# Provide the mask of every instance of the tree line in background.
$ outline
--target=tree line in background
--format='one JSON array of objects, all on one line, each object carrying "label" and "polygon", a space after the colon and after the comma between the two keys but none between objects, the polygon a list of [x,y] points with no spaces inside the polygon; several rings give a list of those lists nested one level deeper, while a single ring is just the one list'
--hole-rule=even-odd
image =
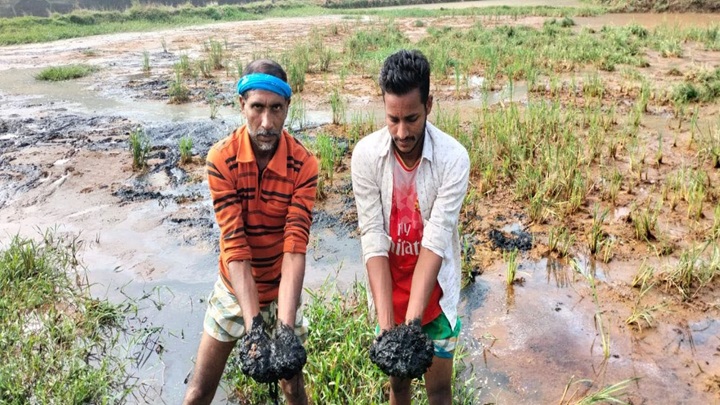
[{"label": "tree line in background", "polygon": [[41,0],[12,0],[10,1],[0,1],[0,17],[32,16],[47,17],[52,13],[66,14],[79,9],[100,10],[123,11],[135,5],[154,5],[177,6],[188,4],[195,6],[204,6],[214,4],[222,5],[229,4],[245,4],[261,0],[145,0],[71,0],[63,1]]}]

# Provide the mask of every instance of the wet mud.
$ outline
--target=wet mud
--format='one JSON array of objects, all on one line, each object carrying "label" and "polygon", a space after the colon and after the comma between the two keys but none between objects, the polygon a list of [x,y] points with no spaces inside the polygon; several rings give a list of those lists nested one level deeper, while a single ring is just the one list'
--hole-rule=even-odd
[{"label": "wet mud", "polygon": [[422,330],[418,319],[416,323],[399,325],[384,331],[377,337],[369,351],[370,360],[375,364],[387,375],[405,379],[421,377],[431,365],[434,353],[434,346],[432,342]]}]

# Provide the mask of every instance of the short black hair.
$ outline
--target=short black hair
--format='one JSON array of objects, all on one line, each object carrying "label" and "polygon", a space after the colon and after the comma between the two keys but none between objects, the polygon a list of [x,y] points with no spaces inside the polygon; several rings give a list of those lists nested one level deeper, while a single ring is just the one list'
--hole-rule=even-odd
[{"label": "short black hair", "polygon": [[[278,78],[287,83],[287,75],[286,73],[279,63],[269,59],[258,59],[249,63],[244,69],[242,75],[243,77],[254,73],[264,73]],[[245,93],[240,95],[244,98],[247,98]]]},{"label": "short black hair", "polygon": [[387,93],[401,96],[407,94],[415,89],[419,89],[422,103],[426,104],[429,97],[430,79],[430,65],[426,57],[418,50],[401,50],[389,56],[385,61],[379,75],[379,83],[383,96]]}]

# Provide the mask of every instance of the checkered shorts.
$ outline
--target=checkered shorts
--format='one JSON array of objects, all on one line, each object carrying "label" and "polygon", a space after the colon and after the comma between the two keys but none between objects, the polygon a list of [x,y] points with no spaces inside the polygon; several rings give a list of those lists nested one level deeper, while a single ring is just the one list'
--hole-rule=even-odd
[{"label": "checkered shorts", "polygon": [[[208,306],[204,320],[204,330],[211,336],[219,341],[226,342],[236,341],[246,333],[241,308],[234,294],[229,291],[221,279],[217,279],[213,290],[208,298]],[[278,308],[277,299],[261,310],[266,330],[271,337],[277,324],[277,312]],[[307,319],[303,317],[301,309],[297,309],[294,332],[304,343],[308,333],[308,324]]]}]

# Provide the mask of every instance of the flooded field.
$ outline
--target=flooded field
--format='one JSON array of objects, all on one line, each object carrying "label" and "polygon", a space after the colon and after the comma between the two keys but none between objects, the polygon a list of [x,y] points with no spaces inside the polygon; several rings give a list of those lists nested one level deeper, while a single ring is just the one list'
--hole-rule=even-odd
[{"label": "flooded field", "polygon": [[[718,190],[719,170],[720,119],[717,101],[676,104],[666,94],[683,81],[720,68],[720,50],[692,41],[668,42],[638,50],[646,63],[619,61],[610,69],[589,63],[549,60],[549,71],[532,76],[523,66],[464,66],[457,56],[442,75],[436,72],[431,89],[437,100],[432,120],[442,128],[485,140],[506,121],[531,122],[538,116],[559,118],[545,123],[574,125],[554,140],[574,145],[564,134],[576,134],[582,147],[599,141],[598,150],[568,182],[583,181],[581,201],[571,210],[572,198],[552,204],[548,193],[539,209],[517,184],[522,176],[504,177],[502,164],[474,170],[462,220],[467,278],[460,310],[464,327],[461,340],[466,351],[464,379],[478,389],[478,403],[571,403],[606,386],[625,381],[623,398],[634,404],[720,404],[720,294],[716,275],[681,286],[663,274],[686,262],[717,269]],[[197,26],[154,32],[110,35],[0,48],[0,243],[19,233],[29,237],[54,226],[59,233],[80,234],[83,244],[81,255],[95,294],[115,300],[143,299],[130,327],[144,331],[133,361],[140,388],[130,400],[139,403],[179,403],[200,337],[206,298],[217,275],[217,233],[202,162],[209,146],[243,122],[232,99],[238,66],[260,56],[273,56],[286,65],[294,63],[293,49],[316,38],[335,55],[327,69],[308,69],[302,90],[292,101],[301,106],[287,123],[306,141],[329,135],[346,149],[354,128],[376,127],[382,123],[383,104],[374,78],[382,55],[353,64],[351,41],[393,25],[410,46],[429,46],[456,32],[456,39],[477,29],[501,29],[508,39],[529,30],[553,30],[548,17],[467,16],[383,19],[375,17],[318,16]],[[343,289],[364,278],[348,171],[349,153],[338,156],[323,187],[327,198],[317,203],[307,261],[306,288],[313,291],[330,278]],[[671,30],[710,26],[718,21],[715,15],[654,14],[577,17],[568,29],[579,35],[596,35],[605,26]],[[170,103],[169,91],[183,56],[195,61],[205,56],[211,39],[224,44],[225,69],[182,79],[190,94],[188,103]],[[40,82],[33,77],[45,67],[82,62],[101,68],[88,77],[65,82]],[[151,142],[147,171],[133,171],[127,137],[141,127]],[[704,187],[699,209],[668,184],[677,176],[680,189],[702,171]],[[179,140],[186,135],[193,139],[193,163],[180,164]],[[636,234],[640,208],[650,217],[655,203],[660,205],[643,239]],[[338,112],[328,95],[339,88],[344,108]],[[533,136],[530,124],[514,127],[519,138]],[[517,272],[508,284],[508,263],[517,263]],[[622,178],[615,191],[610,186],[615,172]],[[647,88],[646,108],[636,112]],[[566,111],[584,123],[569,119],[555,109]],[[478,152],[491,143],[472,143]],[[479,166],[486,157],[472,152]],[[507,169],[521,174],[525,165]],[[598,250],[589,246],[596,234]]]}]

